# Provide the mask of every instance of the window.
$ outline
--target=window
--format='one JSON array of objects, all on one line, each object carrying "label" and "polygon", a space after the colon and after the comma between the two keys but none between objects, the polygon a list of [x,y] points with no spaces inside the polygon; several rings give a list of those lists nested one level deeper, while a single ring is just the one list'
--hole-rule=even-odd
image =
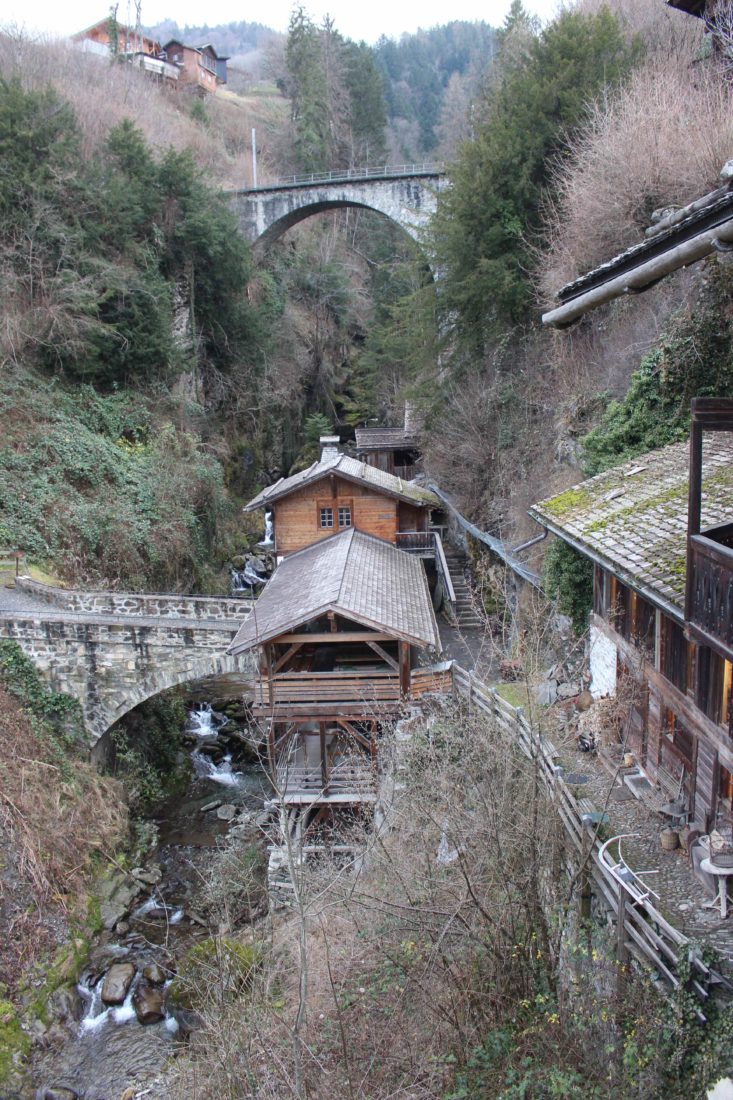
[{"label": "window", "polygon": [[352,525],[351,514],[351,510],[350,506],[339,506],[338,511],[338,524],[340,528],[350,527]]},{"label": "window", "polygon": [[320,527],[326,529],[333,528],[334,525],[333,520],[333,509],[329,507],[320,507]]},{"label": "window", "polygon": [[661,670],[666,679],[682,692],[686,692],[691,681],[690,670],[691,648],[686,638],[682,627],[666,616],[662,616],[661,662]]},{"label": "window", "polygon": [[700,646],[698,652],[698,668],[697,703],[701,710],[715,722],[730,729],[733,718],[731,711],[733,672],[733,665],[706,646]]}]

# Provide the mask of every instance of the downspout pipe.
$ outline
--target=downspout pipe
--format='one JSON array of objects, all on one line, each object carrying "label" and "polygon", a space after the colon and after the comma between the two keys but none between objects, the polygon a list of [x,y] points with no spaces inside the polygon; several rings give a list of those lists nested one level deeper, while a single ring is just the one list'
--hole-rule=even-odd
[{"label": "downspout pipe", "polygon": [[733,245],[733,217],[700,233],[689,240],[684,242],[624,273],[576,297],[543,315],[541,320],[544,325],[561,329],[571,325],[587,312],[624,295],[642,292],[672,272],[696,262],[716,251],[728,251]]}]

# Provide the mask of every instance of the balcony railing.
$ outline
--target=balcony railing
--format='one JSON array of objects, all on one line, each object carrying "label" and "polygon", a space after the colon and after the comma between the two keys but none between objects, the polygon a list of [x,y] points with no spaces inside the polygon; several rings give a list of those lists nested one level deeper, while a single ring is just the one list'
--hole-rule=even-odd
[{"label": "balcony railing", "polygon": [[394,476],[400,478],[404,481],[409,481],[413,480],[417,473],[419,468],[416,464],[408,464],[404,465],[394,465]]},{"label": "balcony railing", "polygon": [[432,555],[435,550],[435,536],[433,531],[399,531],[396,537],[396,544],[398,548],[410,552],[424,552]]},{"label": "balcony railing", "polygon": [[688,569],[690,574],[686,615],[690,632],[700,641],[711,646],[729,660],[733,660],[733,524],[726,524],[689,537]]},{"label": "balcony railing", "polygon": [[455,610],[456,598],[445,555],[441,536],[438,530],[434,528],[428,531],[408,531],[398,532],[396,538],[397,547],[407,552],[433,557],[437,573],[441,581],[446,601]]},{"label": "balcony railing", "polygon": [[400,680],[395,672],[364,671],[279,673],[272,678],[272,693],[267,679],[259,680],[255,689],[255,705],[264,708],[326,704],[359,703],[369,706],[398,702],[400,698]]},{"label": "balcony railing", "polygon": [[328,798],[352,797],[356,800],[373,799],[376,793],[376,773],[371,761],[363,756],[357,754],[341,758],[328,769],[325,783],[319,764],[305,765],[279,761],[276,774],[278,789],[285,801],[316,801]]}]

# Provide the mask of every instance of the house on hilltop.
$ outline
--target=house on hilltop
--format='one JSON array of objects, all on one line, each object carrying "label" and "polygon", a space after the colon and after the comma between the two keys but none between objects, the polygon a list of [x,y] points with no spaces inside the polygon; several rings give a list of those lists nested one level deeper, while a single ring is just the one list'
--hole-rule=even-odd
[{"label": "house on hilltop", "polygon": [[180,41],[172,39],[163,46],[163,54],[166,60],[177,67],[181,85],[187,85],[206,93],[213,94],[219,85],[227,83],[227,65],[228,57],[220,56],[211,44],[196,46],[187,45]]},{"label": "house on hilltop", "polygon": [[624,740],[651,781],[682,797],[689,818],[705,831],[733,811],[733,400],[699,399],[693,402],[692,442],[672,445],[622,464],[529,509],[532,518],[594,563],[594,592],[590,628],[591,689],[596,696],[621,694],[629,708]]},{"label": "house on hilltop", "polygon": [[112,54],[143,54],[157,59],[162,51],[160,43],[138,30],[132,29],[108,16],[93,25],[73,35],[72,42],[88,44],[88,48],[98,47],[97,52],[106,56]]}]

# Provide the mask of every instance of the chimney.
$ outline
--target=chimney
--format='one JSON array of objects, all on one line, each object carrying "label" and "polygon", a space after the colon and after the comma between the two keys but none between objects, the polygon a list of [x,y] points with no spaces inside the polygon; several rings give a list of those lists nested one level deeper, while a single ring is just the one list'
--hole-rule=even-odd
[{"label": "chimney", "polygon": [[322,435],[319,440],[321,448],[321,461],[326,461],[334,458],[339,455],[339,447],[340,437],[337,435]]}]

